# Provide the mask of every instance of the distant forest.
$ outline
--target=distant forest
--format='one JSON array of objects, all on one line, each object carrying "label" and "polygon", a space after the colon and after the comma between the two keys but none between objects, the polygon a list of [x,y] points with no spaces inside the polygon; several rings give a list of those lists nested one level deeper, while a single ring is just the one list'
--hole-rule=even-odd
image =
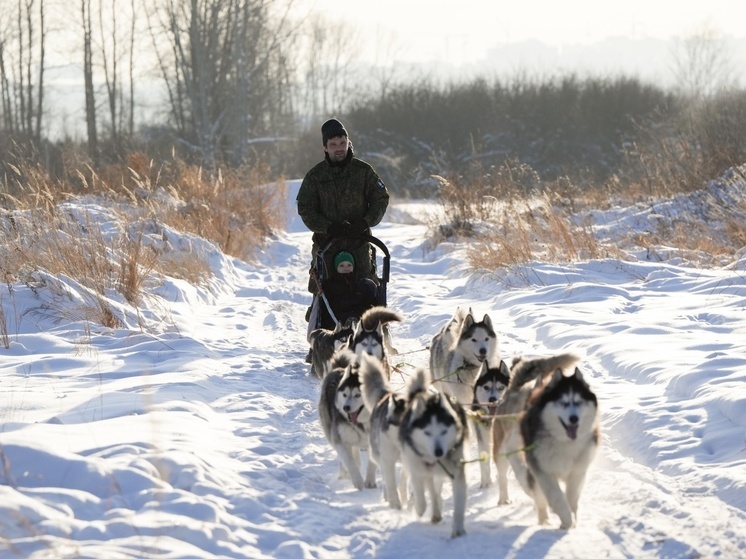
[{"label": "distant forest", "polygon": [[[479,77],[456,81],[400,71],[394,66],[362,67],[353,50],[339,47],[354,42],[353,30],[317,17],[296,20],[292,3],[261,0],[81,0],[72,3],[59,0],[0,0],[0,151],[0,167],[5,184],[30,164],[39,166],[52,177],[68,178],[86,168],[90,175],[105,167],[147,158],[156,166],[175,159],[216,174],[220,169],[261,168],[268,177],[299,177],[323,156],[319,125],[332,115],[344,121],[359,156],[373,164],[394,193],[403,196],[431,196],[439,185],[432,175],[457,177],[467,181],[522,169],[515,186],[526,191],[566,181],[582,189],[668,179],[692,188],[746,159],[746,91],[727,80],[728,56],[719,37],[706,32],[683,40],[672,61],[677,87],[665,89],[632,76],[553,75],[539,76],[518,72],[508,77]],[[81,103],[82,137],[51,137],[49,119],[55,110],[49,77],[61,63],[65,59],[80,90],[69,92]]]}]

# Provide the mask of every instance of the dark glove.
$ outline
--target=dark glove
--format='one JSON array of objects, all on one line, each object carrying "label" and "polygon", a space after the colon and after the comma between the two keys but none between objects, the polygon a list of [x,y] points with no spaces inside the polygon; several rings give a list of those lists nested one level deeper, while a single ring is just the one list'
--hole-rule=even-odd
[{"label": "dark glove", "polygon": [[333,238],[336,237],[344,236],[349,233],[349,225],[346,221],[345,223],[332,223],[327,229],[327,235]]},{"label": "dark glove", "polygon": [[350,226],[350,232],[357,234],[365,234],[369,232],[369,226],[366,220],[362,218],[358,218],[360,219],[355,219],[351,221]]}]

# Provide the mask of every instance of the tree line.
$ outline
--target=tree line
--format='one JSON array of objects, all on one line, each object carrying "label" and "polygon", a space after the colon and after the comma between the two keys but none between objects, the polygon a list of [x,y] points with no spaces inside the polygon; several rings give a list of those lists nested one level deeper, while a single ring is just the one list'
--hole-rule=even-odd
[{"label": "tree line", "polygon": [[[577,183],[599,183],[625,172],[650,173],[652,152],[671,155],[663,164],[672,172],[695,158],[703,175],[718,167],[743,160],[746,103],[741,89],[722,82],[728,60],[716,37],[704,34],[683,42],[673,65],[682,88],[672,92],[628,76],[542,76],[481,77],[447,83],[429,75],[411,74],[393,64],[372,68],[361,65],[354,50],[355,30],[316,16],[300,17],[293,0],[0,0],[0,143],[4,163],[13,163],[13,157],[37,157],[50,171],[66,164],[62,152],[76,150],[75,164],[95,168],[113,162],[125,162],[132,152],[144,152],[157,160],[175,155],[211,171],[223,166],[265,165],[273,175],[299,176],[322,156],[318,126],[332,114],[345,120],[359,154],[372,162],[396,192],[426,195],[435,185],[430,176],[447,170],[457,174],[496,172],[505,161],[517,161],[552,179],[568,176]],[[56,108],[49,104],[49,68],[64,59],[80,72],[83,137],[49,138],[50,120]],[[157,83],[163,99],[151,99],[145,84]],[[145,98],[154,109],[144,117],[140,111]]]}]

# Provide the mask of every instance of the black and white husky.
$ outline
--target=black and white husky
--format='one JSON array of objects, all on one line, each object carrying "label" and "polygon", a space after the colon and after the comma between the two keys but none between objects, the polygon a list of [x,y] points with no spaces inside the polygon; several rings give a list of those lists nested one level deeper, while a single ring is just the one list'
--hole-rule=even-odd
[{"label": "black and white husky", "polygon": [[364,481],[361,472],[361,451],[369,448],[369,435],[370,411],[365,405],[362,393],[359,373],[354,354],[346,350],[341,350],[334,359],[333,369],[323,378],[319,403],[319,417],[325,436],[337,453],[340,463],[340,477],[349,476],[354,486],[359,490],[376,487],[375,480],[376,464],[369,459]]},{"label": "black and white husky", "polygon": [[407,499],[406,486],[407,488],[406,473],[402,472],[400,483],[396,482],[396,466],[401,457],[401,449],[399,441],[399,429],[408,402],[405,396],[394,391],[390,387],[381,361],[363,354],[360,360],[360,374],[363,390],[363,397],[367,408],[371,410],[370,429],[370,457],[381,469],[384,488],[384,497],[392,508],[400,510]]},{"label": "black and white husky", "polygon": [[410,377],[405,393],[407,403],[399,429],[399,441],[403,466],[407,474],[412,491],[416,513],[420,516],[424,514],[426,507],[426,489],[431,496],[431,522],[436,523],[441,521],[443,504],[441,494],[443,481],[448,477],[452,482],[454,507],[452,531],[452,538],[465,534],[464,521],[467,492],[464,457],[464,449],[468,431],[465,409],[453,398],[432,388],[430,372],[425,369],[419,369]]},{"label": "black and white husky", "polygon": [[501,360],[498,367],[490,367],[486,361],[483,363],[473,388],[473,398],[471,409],[474,422],[480,462],[480,487],[485,488],[491,485],[490,463],[492,456],[492,426],[496,412],[497,404],[503,393],[507,389],[510,378],[510,371],[505,361]]},{"label": "black and white husky", "polygon": [[351,318],[344,323],[338,322],[333,330],[318,328],[312,331],[309,336],[311,348],[311,368],[310,372],[320,379],[324,378],[332,368],[332,360],[335,353],[348,345],[358,320]]},{"label": "black and white husky", "polygon": [[[576,366],[571,374],[566,374],[565,369],[574,364],[578,358],[567,354],[535,362],[520,362],[511,383],[517,378],[516,387],[536,379],[535,386],[526,398],[525,407],[519,417],[518,429],[513,429],[504,445],[509,455],[509,461],[522,487],[534,500],[540,525],[548,521],[547,505],[558,515],[563,529],[571,528],[575,524],[579,499],[588,469],[595,456],[600,440],[599,418],[597,398]],[[560,482],[564,482],[565,490],[561,489]]]},{"label": "black and white husky", "polygon": [[430,369],[439,389],[455,398],[462,405],[467,406],[471,403],[473,396],[473,386],[484,362],[492,363],[497,353],[498,340],[490,318],[486,313],[481,321],[476,320],[471,310],[459,307],[450,322],[443,327],[433,338],[430,347]]},{"label": "black and white husky", "polygon": [[[541,382],[545,376],[558,369],[563,370],[573,366],[578,362],[579,358],[570,352],[553,356],[528,359],[523,357],[514,357],[510,369],[510,381],[497,404],[495,412],[497,417],[493,424],[493,457],[498,473],[498,483],[499,491],[498,506],[510,503],[507,478],[510,463],[508,459],[509,454],[521,448],[520,434],[518,427],[518,417],[524,410],[535,381]],[[516,473],[519,482],[525,481],[526,469],[525,464]]]},{"label": "black and white husky", "polygon": [[387,379],[390,378],[390,368],[387,356],[393,353],[387,329],[388,323],[395,321],[402,321],[403,317],[400,313],[381,306],[376,306],[365,311],[362,315],[354,330],[349,346],[358,360],[363,353],[373,356],[383,363]]}]

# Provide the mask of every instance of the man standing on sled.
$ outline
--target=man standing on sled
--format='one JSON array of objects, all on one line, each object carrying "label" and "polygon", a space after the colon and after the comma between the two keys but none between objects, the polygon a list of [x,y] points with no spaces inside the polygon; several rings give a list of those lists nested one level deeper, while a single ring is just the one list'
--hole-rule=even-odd
[{"label": "man standing on sled", "polygon": [[[375,279],[374,263],[371,256],[371,248],[368,242],[360,239],[344,239],[345,235],[370,234],[370,228],[380,223],[388,206],[389,194],[385,185],[371,165],[354,156],[353,148],[346,130],[340,121],[333,118],[324,123],[321,128],[325,158],[308,172],[304,178],[296,198],[298,213],[304,223],[313,233],[312,268],[319,250],[331,240],[342,237],[336,249],[351,252],[357,264],[357,275]],[[308,290],[315,295],[319,289],[313,276],[309,278]],[[331,270],[333,253],[328,256],[327,268]]]}]

